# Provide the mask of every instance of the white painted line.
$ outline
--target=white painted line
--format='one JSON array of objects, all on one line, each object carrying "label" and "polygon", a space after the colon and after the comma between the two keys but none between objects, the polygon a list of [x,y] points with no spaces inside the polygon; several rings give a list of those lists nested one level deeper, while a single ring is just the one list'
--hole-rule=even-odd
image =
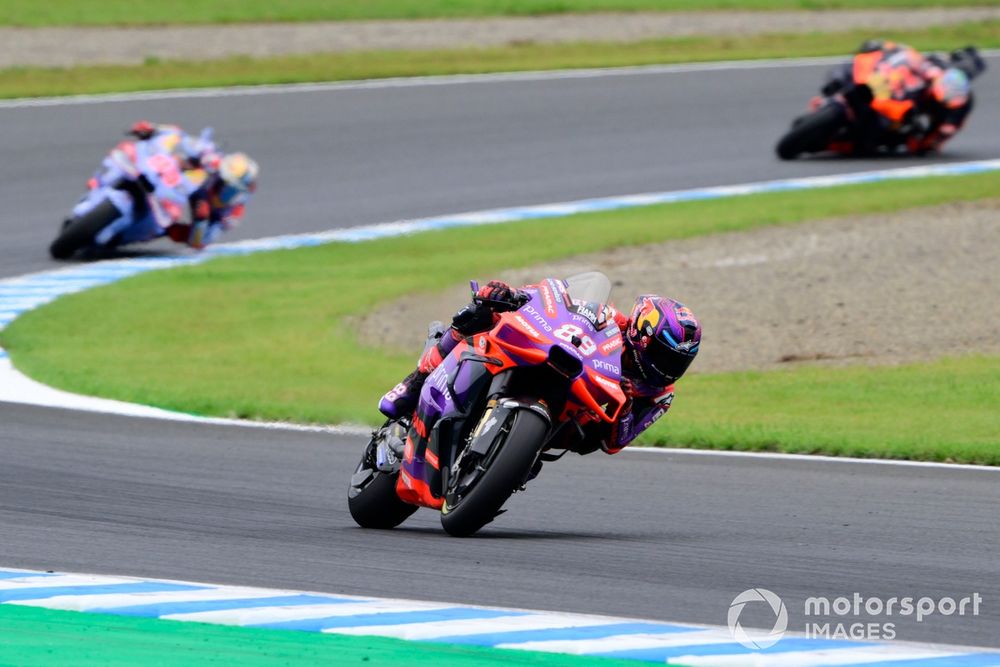
[{"label": "white painted line", "polygon": [[[234,599],[261,599],[286,596],[285,592],[276,590],[270,591],[244,587],[227,587],[196,590],[161,592],[152,592],[57,596],[49,598],[13,601],[9,604],[75,611],[85,611],[93,609],[109,609],[130,607],[140,605],[227,600]],[[127,583],[135,583],[131,580]]]},{"label": "white painted line", "polygon": [[733,637],[728,631],[716,630],[706,630],[689,632],[667,632],[663,634],[636,634],[620,635],[595,639],[535,641],[530,642],[497,644],[497,648],[501,648],[558,653],[578,654],[599,653],[641,649],[664,648],[683,646],[727,644],[734,643]]},{"label": "white painted line", "polygon": [[964,470],[972,470],[982,472],[1000,473],[1000,466],[992,466],[925,461],[916,461],[889,459],[872,459],[805,454],[728,450],[708,450],[646,446],[631,446],[621,451],[648,454],[663,454],[698,457],[723,457],[783,460],[803,462],[822,462],[846,464],[857,464],[933,468],[959,471]]},{"label": "white painted line", "polygon": [[[818,66],[840,64],[848,57],[844,56],[830,56],[776,59],[761,59],[656,65],[476,74],[405,77],[350,81],[289,84],[269,84],[226,87],[164,90],[129,93],[116,93],[57,97],[23,98],[0,101],[0,109],[79,105],[150,101],[170,99],[216,98],[284,94],[294,94],[471,84],[543,81],[631,76],[681,74],[685,73]],[[1000,55],[1000,50],[987,50],[979,52],[985,57]]]},{"label": "white painted line", "polygon": [[332,634],[365,635],[388,637],[410,640],[429,640],[441,637],[453,637],[500,632],[511,632],[527,630],[556,629],[599,626],[623,622],[620,618],[608,617],[548,613],[542,614],[516,615],[484,619],[466,619],[449,621],[445,624],[438,622],[428,622],[393,625],[361,626],[346,628],[336,628],[323,631]]},{"label": "white painted line", "polygon": [[98,586],[118,584],[135,583],[136,579],[121,577],[110,577],[97,575],[75,574],[62,574],[53,576],[27,576],[23,578],[7,579],[0,579],[0,590],[27,590],[33,588],[48,588],[74,586]]},{"label": "white painted line", "polygon": [[373,431],[371,427],[347,424],[330,426],[297,424],[277,422],[256,422],[245,420],[206,417],[171,411],[144,405],[81,395],[56,389],[33,380],[13,368],[10,358],[3,354],[0,358],[0,402],[5,402],[133,417],[216,425],[291,431],[324,433],[349,436],[367,436]]},{"label": "white painted line", "polygon": [[844,61],[844,57],[816,57],[789,59],[770,59],[621,67],[539,71],[382,78],[351,81],[288,84],[275,84],[206,88],[160,90],[129,93],[116,93],[51,97],[23,98],[0,101],[0,109],[79,105],[151,101],[170,99],[218,98],[262,95],[315,93],[489,83],[526,82],[645,75],[658,75],[679,73],[831,65]]},{"label": "white painted line", "polygon": [[927,650],[908,650],[908,647],[890,644],[878,646],[824,650],[802,651],[757,654],[754,660],[748,661],[747,653],[706,656],[680,656],[670,659],[669,664],[683,665],[687,667],[745,667],[749,665],[759,665],[763,667],[806,667],[844,665],[852,665],[877,662],[879,663],[909,660],[923,660],[954,657],[954,652]]},{"label": "white painted line", "polygon": [[454,605],[424,602],[408,602],[397,600],[373,600],[369,602],[266,607],[166,615],[160,618],[171,620],[199,622],[230,625],[256,625],[334,617],[345,617],[368,614],[425,611],[449,608]]}]

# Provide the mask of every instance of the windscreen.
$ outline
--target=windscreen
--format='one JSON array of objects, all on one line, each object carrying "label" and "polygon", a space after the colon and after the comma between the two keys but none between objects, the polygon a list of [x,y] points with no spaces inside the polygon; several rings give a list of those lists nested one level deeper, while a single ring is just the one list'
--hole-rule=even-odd
[{"label": "windscreen", "polygon": [[568,291],[572,299],[580,301],[591,302],[599,304],[606,304],[610,299],[612,288],[611,280],[604,274],[598,271],[589,271],[572,276],[566,279]]}]

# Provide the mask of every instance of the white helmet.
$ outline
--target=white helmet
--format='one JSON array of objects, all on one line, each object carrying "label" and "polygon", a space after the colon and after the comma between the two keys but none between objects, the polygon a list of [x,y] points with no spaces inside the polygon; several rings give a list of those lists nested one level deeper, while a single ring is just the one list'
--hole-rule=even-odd
[{"label": "white helmet", "polygon": [[259,169],[258,164],[244,153],[238,152],[224,155],[218,165],[217,173],[221,183],[217,193],[218,197],[223,204],[229,206],[243,203],[256,188]]}]

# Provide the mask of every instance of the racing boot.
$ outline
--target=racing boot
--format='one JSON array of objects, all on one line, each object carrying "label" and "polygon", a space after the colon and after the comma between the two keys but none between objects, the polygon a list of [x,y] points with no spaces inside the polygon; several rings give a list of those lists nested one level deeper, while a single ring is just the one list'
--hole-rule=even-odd
[{"label": "racing boot", "polygon": [[375,454],[375,466],[380,472],[392,474],[398,471],[403,457],[408,429],[406,423],[402,421],[394,421],[377,433],[377,442]]},{"label": "racing boot", "polygon": [[379,411],[390,419],[398,419],[410,417],[417,405],[421,389],[429,373],[416,369],[382,397],[379,404]]},{"label": "racing boot", "polygon": [[446,335],[449,330],[438,321],[434,321],[429,326],[425,347],[418,362],[417,369],[383,396],[379,404],[379,410],[390,419],[409,418],[417,406],[421,389],[428,375],[440,364],[443,359],[456,345],[461,336]]}]

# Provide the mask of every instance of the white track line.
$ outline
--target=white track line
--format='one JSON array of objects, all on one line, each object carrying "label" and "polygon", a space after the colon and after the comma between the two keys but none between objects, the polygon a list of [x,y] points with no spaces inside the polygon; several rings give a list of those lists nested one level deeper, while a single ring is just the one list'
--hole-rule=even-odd
[{"label": "white track line", "polygon": [[278,590],[266,591],[259,589],[243,587],[231,587],[219,588],[213,587],[200,590],[175,591],[171,592],[100,594],[89,595],[85,594],[57,596],[49,598],[19,601],[15,604],[20,605],[72,611],[86,611],[94,609],[119,608],[152,604],[167,604],[175,602],[192,602],[238,600],[260,600],[288,596],[287,592]]},{"label": "white track line", "polygon": [[[526,82],[630,76],[675,74],[722,71],[767,69],[832,65],[844,62],[846,55],[779,59],[765,59],[618,67],[460,75],[449,75],[405,77],[336,82],[292,84],[269,84],[212,88],[162,90],[131,93],[117,93],[55,97],[25,98],[0,101],[0,109],[100,104],[171,99],[217,98],[285,94],[322,93],[328,92],[453,85]],[[985,57],[1000,56],[1000,50],[988,50],[979,52]]]},{"label": "white track line", "polygon": [[445,609],[456,606],[448,603],[410,602],[398,600],[382,600],[374,599],[366,602],[264,607],[217,611],[171,614],[161,616],[165,620],[172,620],[231,625],[256,625],[336,617],[366,616],[370,614],[430,611]]},{"label": "white track line", "polygon": [[457,637],[495,632],[500,625],[508,632],[531,630],[552,630],[601,626],[616,622],[613,618],[597,616],[591,617],[572,614],[562,614],[553,612],[499,617],[484,619],[469,619],[450,621],[446,624],[434,622],[373,626],[360,626],[348,628],[338,628],[325,631],[331,633],[353,635],[374,635],[409,640],[430,640],[443,637]]},{"label": "white track line", "polygon": [[894,645],[811,651],[798,651],[783,653],[767,653],[758,655],[748,661],[747,653],[739,654],[704,656],[680,656],[670,659],[669,664],[683,665],[687,667],[746,667],[750,666],[769,667],[805,667],[843,665],[862,665],[866,663],[876,663],[884,665],[900,661],[932,660],[942,658],[952,658],[955,653],[946,651],[920,647],[911,649]]},{"label": "white track line", "polygon": [[933,468],[961,471],[970,470],[981,472],[1000,473],[1000,466],[991,466],[925,461],[918,461],[887,459],[871,459],[805,454],[727,450],[703,450],[687,448],[679,448],[648,446],[628,447],[622,451],[697,457],[720,457],[745,458],[807,462],[821,462],[847,464],[857,464]]}]

